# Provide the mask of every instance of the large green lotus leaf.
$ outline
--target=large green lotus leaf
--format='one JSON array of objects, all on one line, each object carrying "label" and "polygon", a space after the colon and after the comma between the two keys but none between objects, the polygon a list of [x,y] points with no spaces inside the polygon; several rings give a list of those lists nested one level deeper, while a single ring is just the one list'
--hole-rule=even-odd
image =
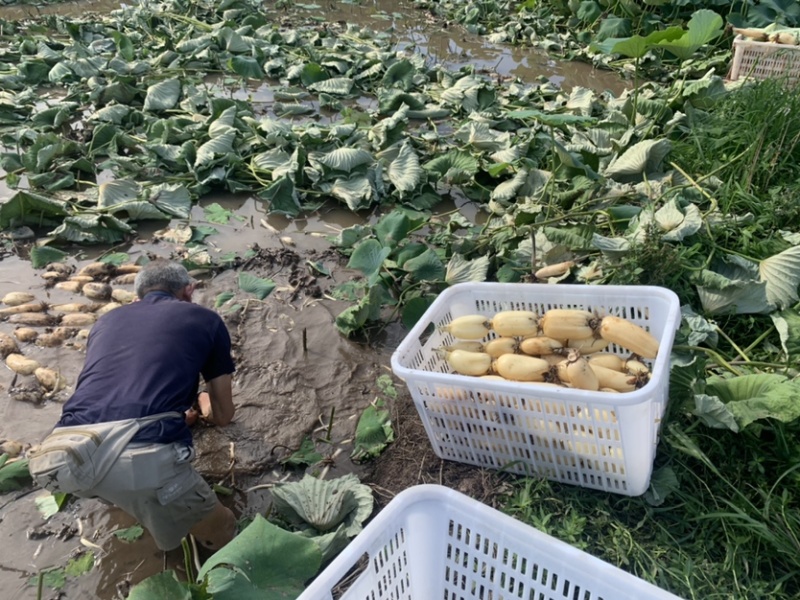
[{"label": "large green lotus leaf", "polygon": [[51,69],[51,68],[45,61],[33,59],[35,60],[26,60],[20,63],[17,67],[18,73],[24,80],[26,84],[33,85],[37,85],[48,80],[48,75]]},{"label": "large green lotus leaf", "polygon": [[316,574],[321,564],[320,550],[314,542],[284,530],[270,523],[259,514],[237,537],[207,560],[198,573],[198,582],[208,577],[208,590],[216,600],[293,600],[303,591],[305,582]]},{"label": "large green lotus leaf", "polygon": [[425,252],[406,261],[403,268],[411,277],[415,281],[444,281],[445,272],[445,268],[439,255],[433,249],[428,248]]},{"label": "large green lotus leaf", "polygon": [[269,202],[269,211],[293,216],[297,216],[301,210],[300,201],[293,181],[289,175],[285,174],[271,183],[270,185],[258,194],[258,197]]},{"label": "large green lotus leaf", "polygon": [[276,167],[272,174],[273,179],[276,180],[284,176],[288,176],[293,182],[299,181],[303,181],[302,167],[306,162],[306,155],[303,146],[297,146],[287,161],[283,164]]},{"label": "large green lotus leaf", "polygon": [[51,192],[70,188],[74,187],[75,181],[75,176],[71,173],[65,173],[58,171],[46,172],[48,173],[32,174],[28,175],[28,182],[32,187],[41,188],[46,191]]},{"label": "large green lotus leaf", "polygon": [[682,60],[687,60],[701,47],[719,36],[723,33],[723,18],[714,11],[707,9],[695,11],[687,25],[688,30],[680,37],[676,39],[662,39],[656,45],[670,52]]},{"label": "large green lotus leaf", "polygon": [[511,147],[511,138],[509,132],[499,132],[492,129],[488,123],[482,123],[470,122],[462,126],[455,134],[455,138],[477,150],[494,152]]},{"label": "large green lotus leaf", "polygon": [[122,58],[127,61],[133,61],[135,56],[135,46],[130,37],[121,32],[112,30],[110,33],[111,37],[116,45],[117,51]]},{"label": "large green lotus leaf", "polygon": [[62,224],[50,233],[60,239],[80,243],[116,243],[122,240],[125,234],[130,234],[134,230],[126,223],[111,215],[82,214],[65,217]]},{"label": "large green lotus leaf", "polygon": [[309,153],[309,162],[313,165],[320,164],[333,170],[342,171],[349,173],[360,166],[370,164],[375,161],[373,157],[368,151],[358,148],[341,147],[326,153],[318,152]]},{"label": "large green lotus leaf", "polygon": [[696,395],[705,393],[706,376],[705,369],[706,363],[705,356],[694,353],[684,362],[677,361],[672,367],[670,372],[669,395],[670,401],[681,407],[691,404],[692,400]]},{"label": "large green lotus leaf", "polygon": [[403,59],[389,66],[384,75],[381,83],[382,87],[387,88],[397,87],[405,91],[410,91],[413,87],[413,82],[416,69],[414,65],[407,59]]},{"label": "large green lotus leaf", "polygon": [[181,93],[182,87],[179,79],[169,79],[150,86],[147,91],[143,107],[147,111],[159,111],[168,110],[174,108],[178,102]]},{"label": "large green lotus leaf", "polygon": [[660,171],[665,157],[670,153],[672,145],[670,141],[666,139],[654,140],[650,139],[636,143],[611,162],[603,174],[607,177],[623,181],[640,178],[644,175]]},{"label": "large green lotus leaf", "polygon": [[663,41],[675,40],[679,38],[684,34],[684,30],[680,26],[675,26],[662,30],[655,31],[644,37],[637,35],[625,38],[609,38],[602,41],[592,43],[590,47],[592,50],[606,54],[619,54],[631,58],[641,58],[655,45]]},{"label": "large green lotus leaf", "polygon": [[348,179],[337,178],[330,188],[330,194],[336,198],[345,202],[350,209],[354,212],[368,207],[372,201],[373,195],[373,188],[367,178],[363,176],[354,176]]},{"label": "large green lotus leaf", "polygon": [[174,217],[183,218],[189,218],[189,214],[192,206],[192,199],[188,190],[184,185],[178,184],[157,184],[146,189],[146,197],[147,201],[166,213]]},{"label": "large green lotus leaf", "polygon": [[447,265],[444,280],[449,285],[454,285],[459,283],[472,282],[485,282],[490,264],[490,258],[483,256],[470,260],[466,259],[461,255],[455,252],[450,259]]},{"label": "large green lotus leaf", "polygon": [[163,160],[175,164],[181,164],[183,167],[183,161],[186,156],[183,146],[178,146],[171,144],[147,144],[147,150],[151,152]]},{"label": "large green lotus leaf", "polygon": [[67,79],[71,78],[73,74],[72,70],[70,69],[68,61],[63,61],[55,64],[50,70],[48,74],[48,80],[52,83],[60,83]]},{"label": "large green lotus leaf", "polygon": [[344,96],[349,95],[355,82],[350,78],[341,77],[327,79],[313,83],[307,86],[310,90],[327,94]]},{"label": "large green lotus leaf", "polygon": [[699,315],[688,305],[683,305],[680,310],[682,318],[682,323],[680,335],[685,336],[687,345],[697,346],[704,344],[713,348],[717,346],[719,337],[717,326],[700,315]]},{"label": "large green lotus leaf", "polygon": [[401,319],[404,326],[409,330],[413,327],[431,306],[435,298],[430,296],[412,298],[406,302],[402,309],[402,314]]},{"label": "large green lotus leaf", "polygon": [[137,182],[129,180],[122,179],[105,182],[98,186],[98,194],[97,205],[101,208],[108,208],[136,200],[141,192],[141,187]]},{"label": "large green lotus leaf", "polygon": [[31,122],[38,127],[49,127],[58,128],[70,119],[72,115],[78,107],[77,103],[65,102],[31,114]]},{"label": "large green lotus leaf", "polygon": [[580,4],[579,8],[575,16],[585,23],[592,23],[598,19],[602,14],[603,10],[598,3],[593,0],[583,0]]},{"label": "large green lotus leaf", "polygon": [[98,105],[110,104],[114,102],[122,104],[127,104],[132,102],[140,93],[138,89],[131,85],[122,81],[117,81],[99,90],[99,94],[97,98]]},{"label": "large green lotus leaf", "polygon": [[254,168],[263,171],[268,171],[270,172],[288,162],[291,155],[281,148],[277,147],[257,154],[252,157],[251,162]]},{"label": "large green lotus leaf", "polygon": [[513,177],[497,185],[491,192],[491,199],[497,201],[509,201],[516,197],[518,191],[524,184],[528,176],[528,171],[522,167]]},{"label": "large green lotus leaf", "polygon": [[330,76],[327,71],[319,64],[313,62],[302,65],[298,65],[297,69],[287,73],[287,78],[291,80],[299,77],[303,85],[309,87],[315,83],[328,79]]},{"label": "large green lotus leaf", "polygon": [[230,106],[222,111],[213,122],[209,125],[208,132],[210,138],[216,138],[230,131],[234,125],[237,114],[237,106]]},{"label": "large green lotus leaf", "polygon": [[739,426],[729,407],[717,397],[706,394],[696,394],[694,397],[694,408],[691,413],[698,417],[706,426],[717,429],[729,429],[735,432],[739,432]]},{"label": "large green lotus leaf", "polygon": [[772,305],[783,309],[798,300],[798,285],[800,285],[800,244],[763,260],[759,264],[759,273],[761,281],[766,282],[766,291],[767,301]]},{"label": "large green lotus leaf", "polygon": [[140,201],[135,201],[118,204],[108,209],[111,214],[115,214],[123,212],[127,215],[128,219],[133,221],[144,220],[165,220],[170,218],[169,215],[161,211],[153,205],[146,201],[142,200]]},{"label": "large green lotus leaf", "polygon": [[364,79],[371,79],[383,72],[385,67],[383,63],[379,61],[377,61],[359,72],[353,77],[355,81],[360,81]]},{"label": "large green lotus leaf", "polygon": [[391,248],[383,245],[375,239],[368,239],[360,242],[354,249],[350,257],[348,264],[348,268],[355,269],[363,273],[368,279],[372,283],[377,280],[384,262],[391,253]]},{"label": "large green lotus leaf", "polygon": [[252,51],[254,43],[246,41],[244,37],[229,27],[222,27],[217,33],[217,39],[225,50],[234,54],[240,54]]},{"label": "large green lotus leaf", "polygon": [[759,419],[776,419],[783,422],[790,422],[800,417],[800,384],[780,375],[770,374],[754,374],[726,379],[718,377],[709,377],[706,387],[706,393],[717,397],[724,403],[736,420],[741,429]]},{"label": "large green lotus leaf", "polygon": [[[515,162],[525,155],[527,148],[527,144],[517,144],[506,148],[504,148],[491,154],[490,158],[501,166],[504,171],[508,164],[515,163]],[[498,173],[493,173],[491,174],[495,175]]]},{"label": "large green lotus leaf", "polygon": [[406,213],[398,210],[390,212],[381,217],[374,227],[376,236],[379,242],[384,246],[392,248],[396,248],[401,242],[405,241],[411,229],[417,225],[417,223],[413,223]]},{"label": "large green lotus leaf", "polygon": [[61,60],[63,56],[63,53],[55,50],[43,41],[39,41],[37,45],[37,50],[36,57],[51,63],[55,63]]},{"label": "large green lotus leaf", "polygon": [[97,55],[96,57],[84,58],[80,58],[73,61],[70,64],[72,71],[79,77],[86,79],[94,77],[100,74],[101,70],[105,68],[106,59]]},{"label": "large green lotus leaf", "polygon": [[478,171],[479,167],[478,161],[471,155],[465,152],[455,150],[451,150],[445,154],[435,158],[423,165],[423,168],[439,176],[440,178],[453,183],[463,183],[470,180]]},{"label": "large green lotus leaf", "polygon": [[320,535],[311,528],[295,532],[299,536],[307,538],[314,542],[319,548],[323,565],[330,561],[346,547],[350,540],[346,532],[346,528],[343,523],[336,530]]},{"label": "large green lotus leaf", "polygon": [[586,117],[591,117],[595,107],[596,94],[593,90],[579,86],[575,86],[571,91],[565,108],[572,112],[579,114]]},{"label": "large green lotus leaf", "polygon": [[390,164],[388,170],[388,175],[390,180],[395,186],[400,191],[401,195],[412,191],[419,185],[423,172],[420,166],[419,158],[412,146],[406,140],[401,147],[397,157]]},{"label": "large green lotus leaf", "polygon": [[235,56],[228,60],[228,67],[237,74],[245,78],[261,80],[264,78],[264,73],[258,60],[253,57],[239,56]]},{"label": "large green lotus leaf", "polygon": [[210,166],[218,157],[230,155],[233,151],[233,143],[236,137],[236,130],[229,130],[224,133],[207,141],[197,149],[197,154],[194,165],[197,168],[205,166]]},{"label": "large green lotus leaf", "polygon": [[601,21],[600,25],[597,31],[596,37],[599,42],[610,38],[623,38],[631,35],[631,19],[609,16]]},{"label": "large green lotus leaf", "polygon": [[408,123],[408,106],[404,103],[391,115],[380,121],[369,130],[369,137],[372,142],[373,146],[379,149],[384,148],[394,151],[396,148],[395,144],[403,139],[403,134]]},{"label": "large green lotus leaf", "polygon": [[450,87],[446,89],[442,92],[440,97],[442,101],[450,104],[461,105],[463,99],[466,93],[472,89],[477,90],[485,85],[484,81],[475,75],[466,75],[458,80]]},{"label": "large green lotus leaf", "polygon": [[788,308],[780,312],[770,314],[770,318],[781,339],[781,345],[788,359],[794,361],[800,356],[800,312],[795,308]]},{"label": "large green lotus leaf", "polygon": [[191,37],[180,41],[175,47],[175,49],[178,53],[187,55],[192,54],[199,54],[201,51],[215,43],[214,37],[210,34],[205,34],[195,37]]},{"label": "large green lotus leaf", "polygon": [[335,529],[341,524],[345,525],[347,535],[353,536],[361,531],[363,522],[370,516],[373,508],[373,498],[371,488],[361,483],[357,476],[349,474],[332,480],[321,480],[306,474],[301,481],[283,484],[272,488],[273,506],[288,522],[298,525],[306,524],[321,532],[327,532]]},{"label": "large green lotus leaf", "polygon": [[35,269],[39,269],[44,267],[51,263],[60,261],[67,257],[68,253],[49,246],[35,246],[31,248],[30,253],[31,266]]},{"label": "large green lotus leaf", "polygon": [[130,113],[133,110],[128,106],[118,104],[114,104],[102,108],[98,110],[89,117],[89,120],[107,121],[116,124],[121,124]]},{"label": "large green lotus leaf", "polygon": [[709,315],[720,314],[767,314],[775,308],[767,301],[766,283],[758,280],[758,266],[752,262],[731,255],[724,261],[715,262],[712,270],[704,270],[697,274],[696,282],[698,294],[704,309]]},{"label": "large green lotus leaf", "polygon": [[68,214],[67,203],[27,191],[18,191],[8,200],[0,205],[0,229],[25,224],[40,224],[43,218],[49,222],[49,217],[60,217]]}]

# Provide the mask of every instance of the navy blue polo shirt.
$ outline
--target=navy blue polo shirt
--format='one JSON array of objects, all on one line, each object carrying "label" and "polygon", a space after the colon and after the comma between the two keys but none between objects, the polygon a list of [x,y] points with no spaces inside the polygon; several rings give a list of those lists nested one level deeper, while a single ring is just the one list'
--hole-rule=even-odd
[{"label": "navy blue polo shirt", "polygon": [[[165,292],[149,292],[141,301],[125,305],[103,315],[92,328],[88,340],[86,361],[78,379],[74,394],[64,405],[58,427],[97,423],[145,416],[172,411],[185,412],[196,400],[200,375],[207,381],[234,371],[229,333],[221,317],[213,311],[201,306],[180,300]],[[181,441],[191,445],[191,433],[182,418],[161,420],[137,432],[134,441],[166,443]]]}]

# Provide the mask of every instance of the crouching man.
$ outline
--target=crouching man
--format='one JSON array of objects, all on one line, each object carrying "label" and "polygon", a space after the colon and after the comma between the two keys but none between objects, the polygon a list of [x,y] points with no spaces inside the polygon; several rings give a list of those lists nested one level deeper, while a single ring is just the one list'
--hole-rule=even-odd
[{"label": "crouching man", "polygon": [[[167,551],[178,547],[189,532],[205,547],[218,550],[235,536],[235,516],[217,500],[216,495],[191,464],[194,453],[189,426],[198,416],[193,407],[198,400],[201,416],[216,425],[226,426],[234,416],[231,381],[234,370],[230,337],[223,320],[214,311],[191,303],[195,283],[183,266],[159,258],[145,265],[135,279],[136,302],[118,308],[99,318],[89,334],[85,364],[73,395],[66,403],[55,429],[31,455],[30,467],[35,479],[47,489],[68,491],[82,497],[96,497],[115,505],[137,519],[150,533],[161,550]],[[207,393],[198,395],[199,376],[205,380]]]}]

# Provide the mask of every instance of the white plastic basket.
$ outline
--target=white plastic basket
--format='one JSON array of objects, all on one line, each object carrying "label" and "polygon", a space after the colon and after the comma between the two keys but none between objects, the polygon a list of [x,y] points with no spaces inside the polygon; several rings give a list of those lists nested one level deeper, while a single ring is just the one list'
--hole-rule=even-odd
[{"label": "white plastic basket", "polygon": [[[453,286],[442,292],[394,352],[391,362],[394,373],[406,382],[436,455],[441,458],[526,475],[538,475],[556,481],[633,496],[644,493],[649,484],[662,416],[668,399],[670,350],[680,321],[679,299],[672,291],[660,287],[632,286],[466,283]],[[651,381],[636,391],[616,394],[483,379],[455,374],[435,349],[455,342],[450,334],[438,331],[438,327],[466,314],[482,314],[490,317],[502,310],[532,310],[541,315],[550,308],[580,308],[620,316],[648,329],[660,342],[658,356],[652,363]],[[607,350],[627,357],[630,352],[612,345]]]},{"label": "white plastic basket", "polygon": [[759,42],[739,35],[733,40],[734,56],[729,77],[730,81],[747,78],[758,80],[777,77],[786,77],[789,83],[797,83],[800,79],[800,46],[783,44],[771,42]]},{"label": "white plastic basket", "polygon": [[[405,490],[396,496],[308,587],[297,600],[418,600],[445,599],[516,600],[520,598],[539,600],[680,600],[676,596],[451,489],[436,485],[420,485]],[[360,573],[350,572],[357,566],[364,568]]]}]

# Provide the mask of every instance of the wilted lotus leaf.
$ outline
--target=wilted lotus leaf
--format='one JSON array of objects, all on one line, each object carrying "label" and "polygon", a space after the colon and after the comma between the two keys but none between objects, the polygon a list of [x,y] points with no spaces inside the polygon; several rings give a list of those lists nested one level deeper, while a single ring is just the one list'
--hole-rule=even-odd
[{"label": "wilted lotus leaf", "polygon": [[363,522],[371,515],[373,504],[372,491],[368,486],[361,484],[357,476],[350,474],[330,481],[322,480],[307,475],[299,482],[288,483],[275,488],[273,492],[274,508],[289,522],[296,525],[306,524],[321,532],[327,532],[344,523],[346,534],[351,537],[361,531]]}]

